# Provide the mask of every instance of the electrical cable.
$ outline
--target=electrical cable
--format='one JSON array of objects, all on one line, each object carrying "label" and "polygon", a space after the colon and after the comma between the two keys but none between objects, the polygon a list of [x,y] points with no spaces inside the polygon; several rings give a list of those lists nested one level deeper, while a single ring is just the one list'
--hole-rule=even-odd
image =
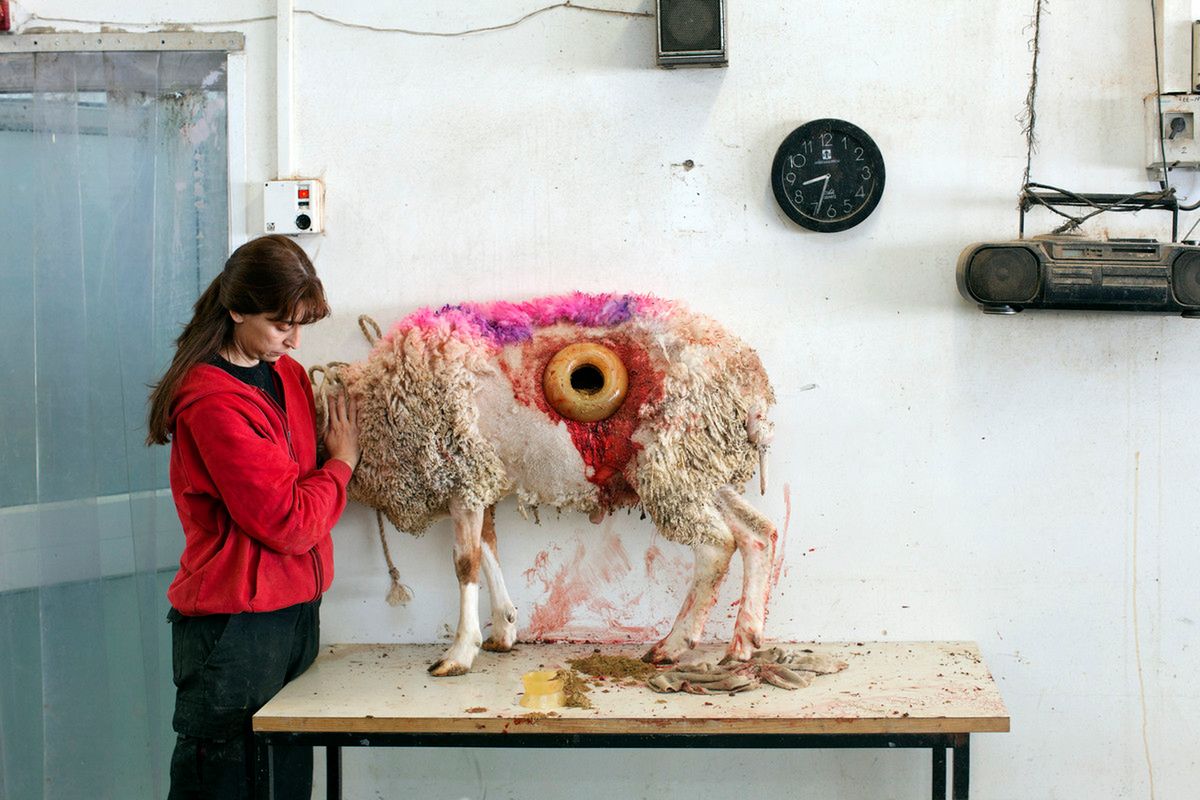
[{"label": "electrical cable", "polygon": [[1180,239],[1185,242],[1188,240],[1192,233],[1200,223],[1200,216],[1197,219],[1188,230]]},{"label": "electrical cable", "polygon": [[[1129,213],[1147,209],[1159,203],[1165,208],[1171,208],[1175,196],[1174,189],[1170,189],[1153,192],[1139,192],[1128,194],[1112,202],[1100,203],[1090,197],[1057,187],[1039,183],[1029,182],[1021,194],[1022,204],[1039,205],[1068,220],[1051,232],[1055,234],[1060,234],[1077,228],[1088,219],[1105,212]],[[1089,207],[1095,210],[1081,216],[1074,216],[1063,211],[1032,189],[1039,189],[1055,192],[1074,201],[1074,205]]]},{"label": "electrical cable", "polygon": [[[1188,205],[1180,204],[1174,188],[1170,186],[1169,173],[1171,166],[1167,161],[1165,150],[1165,119],[1162,111],[1161,62],[1158,44],[1157,0],[1150,0],[1156,91],[1155,95],[1158,117],[1158,141],[1163,170],[1159,181],[1160,191],[1131,193],[1112,203],[1097,203],[1077,193],[1030,181],[1032,154],[1036,144],[1035,128],[1036,116],[1034,104],[1038,80],[1038,62],[1040,54],[1040,27],[1044,0],[1036,0],[1032,23],[1033,35],[1031,46],[1033,57],[1030,86],[1026,99],[1024,132],[1027,146],[1027,158],[1020,200],[1022,209],[1032,205],[1039,205],[1068,220],[1052,232],[1060,233],[1075,229],[1088,219],[1105,212],[1136,212],[1156,203],[1182,211],[1191,211],[1200,208],[1200,199]],[[1053,202],[1038,194],[1035,188],[1055,192],[1093,210],[1081,216],[1069,214],[1056,207]],[[1189,230],[1188,235],[1200,224],[1199,220]]]},{"label": "electrical cable", "polygon": [[[1155,0],[1150,0],[1152,15],[1152,27],[1154,42],[1156,90],[1155,96],[1158,113],[1158,126],[1159,134],[1158,138],[1163,167],[1162,172],[1163,177],[1160,183],[1164,189],[1169,188],[1169,171],[1172,165],[1168,165],[1165,153],[1165,142],[1163,134],[1166,127],[1162,109],[1161,99],[1162,95],[1161,85],[1159,55],[1157,36],[1157,16]],[[1178,205],[1178,211],[1192,211],[1200,208],[1200,198],[1195,203]],[[1187,238],[1200,222],[1198,219],[1183,238]]]},{"label": "electrical cable", "polygon": [[[347,28],[385,33],[397,33],[415,36],[444,37],[457,37],[504,30],[513,28],[538,15],[561,8],[577,11],[631,17],[654,17],[653,12],[631,11],[583,5],[568,0],[564,0],[531,11],[512,21],[493,25],[454,31],[419,30],[397,27],[375,26],[332,17],[312,10],[299,8],[294,10],[294,14],[310,16],[324,22]],[[91,25],[112,25],[126,27],[181,26],[201,26],[205,27],[253,23],[276,19],[275,15],[223,20],[213,20],[182,23],[162,20],[137,22],[54,17],[47,17],[31,14],[25,19],[17,33],[21,32],[35,22],[64,22]]]},{"label": "electrical cable", "polygon": [[1156,89],[1155,100],[1158,119],[1158,139],[1162,163],[1162,175],[1160,181],[1161,188],[1165,191],[1170,190],[1169,179],[1169,167],[1166,159],[1164,134],[1165,124],[1162,109],[1161,69],[1158,44],[1156,0],[1150,0],[1150,4],[1152,16],[1152,30],[1154,49],[1155,81]]}]

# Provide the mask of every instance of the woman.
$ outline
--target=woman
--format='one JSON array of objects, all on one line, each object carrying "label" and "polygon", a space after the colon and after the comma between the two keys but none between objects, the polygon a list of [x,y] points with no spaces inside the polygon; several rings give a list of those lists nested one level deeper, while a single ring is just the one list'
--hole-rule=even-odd
[{"label": "woman", "polygon": [[[176,703],[173,724],[178,737],[171,763],[171,798],[242,798],[250,795],[252,758],[251,716],[277,692],[313,662],[319,644],[319,604],[333,577],[331,529],[346,505],[346,487],[359,458],[357,408],[340,397],[330,403],[328,432],[323,439],[329,458],[318,467],[315,403],[304,369],[285,353],[299,344],[301,327],[329,315],[323,287],[303,249],[285,236],[264,236],[239,247],[195,304],[193,317],[178,338],[174,360],[150,396],[148,445],[171,442],[170,485],[186,538],[179,570],[169,590]],[[312,748],[278,748],[275,765],[275,798],[307,798],[311,795]]]}]

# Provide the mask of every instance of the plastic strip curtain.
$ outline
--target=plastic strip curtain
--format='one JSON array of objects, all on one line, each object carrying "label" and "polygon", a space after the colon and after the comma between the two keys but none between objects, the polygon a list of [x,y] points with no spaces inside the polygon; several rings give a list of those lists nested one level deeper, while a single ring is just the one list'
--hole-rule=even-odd
[{"label": "plastic strip curtain", "polygon": [[219,271],[227,250],[225,54],[208,52],[20,53],[0,56],[0,337],[0,725],[0,798],[165,797],[173,700],[165,591],[183,546],[167,485],[167,448],[144,446],[147,387],[166,369],[177,334],[200,290]]}]

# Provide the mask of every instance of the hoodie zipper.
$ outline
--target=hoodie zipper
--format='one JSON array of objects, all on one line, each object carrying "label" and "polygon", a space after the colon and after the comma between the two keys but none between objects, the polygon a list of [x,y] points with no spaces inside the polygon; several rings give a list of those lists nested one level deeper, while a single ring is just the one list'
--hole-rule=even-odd
[{"label": "hoodie zipper", "polygon": [[261,394],[280,415],[282,421],[290,457],[298,463],[298,459],[294,451],[292,441],[289,418],[286,412],[274,398],[264,390],[258,387],[253,387]]},{"label": "hoodie zipper", "polygon": [[[272,396],[260,388],[254,387],[261,395],[267,399],[280,415],[282,420],[290,457],[298,464],[298,459],[294,451],[290,427],[290,423],[287,413]],[[323,584],[323,572],[316,545],[308,551],[314,567],[315,587],[312,600],[316,601],[320,597]]]},{"label": "hoodie zipper", "polygon": [[316,575],[316,582],[313,599],[315,602],[321,595],[323,583],[323,572],[316,545],[310,551],[313,560],[314,568]]}]

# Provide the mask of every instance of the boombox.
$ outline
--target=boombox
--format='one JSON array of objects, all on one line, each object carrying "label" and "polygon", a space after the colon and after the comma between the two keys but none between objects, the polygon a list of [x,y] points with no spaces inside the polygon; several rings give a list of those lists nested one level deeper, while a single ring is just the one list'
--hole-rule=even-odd
[{"label": "boombox", "polygon": [[1144,239],[1097,241],[1061,236],[1051,236],[1005,242],[971,244],[960,254],[957,267],[957,280],[960,293],[989,313],[1011,314],[1029,308],[1180,312],[1186,317],[1200,317],[1200,247],[1189,244],[1165,243]]}]

